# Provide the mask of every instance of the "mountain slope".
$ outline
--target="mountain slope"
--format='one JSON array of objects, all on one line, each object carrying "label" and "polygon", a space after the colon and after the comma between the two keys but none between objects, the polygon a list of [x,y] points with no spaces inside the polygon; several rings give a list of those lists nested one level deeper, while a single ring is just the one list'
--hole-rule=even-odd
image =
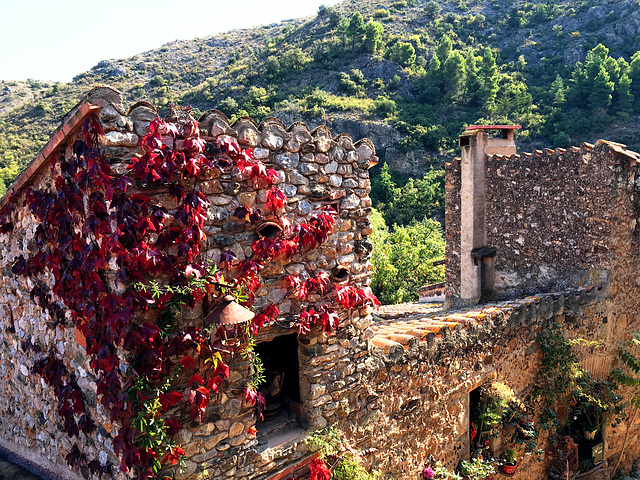
[{"label": "mountain slope", "polygon": [[[482,121],[523,123],[519,142],[526,148],[574,143],[605,137],[626,142],[633,148],[640,146],[636,128],[640,103],[640,58],[636,70],[631,60],[640,43],[640,4],[631,0],[557,0],[535,1],[480,0],[434,1],[408,0],[347,0],[334,7],[320,9],[317,16],[192,40],[176,42],[124,59],[103,61],[66,85],[41,82],[0,82],[0,178],[7,183],[37,153],[61,118],[94,83],[108,83],[123,91],[128,102],[146,99],[163,109],[170,103],[192,105],[197,113],[214,107],[232,117],[249,114],[259,120],[274,113],[288,121],[303,119],[312,126],[323,123],[357,137],[370,136],[392,168],[408,175],[421,175],[432,165],[436,167],[456,152],[455,139],[465,125]],[[589,54],[601,42],[609,51]]]}]

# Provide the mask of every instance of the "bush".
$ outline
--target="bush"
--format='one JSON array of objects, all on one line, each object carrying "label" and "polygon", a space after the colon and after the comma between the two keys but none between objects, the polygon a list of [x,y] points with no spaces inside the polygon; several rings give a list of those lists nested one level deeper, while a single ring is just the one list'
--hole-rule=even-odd
[{"label": "bush", "polygon": [[382,96],[378,96],[374,102],[373,112],[378,115],[382,116],[387,117],[397,114],[397,107],[396,102],[391,99],[387,97]]},{"label": "bush", "polygon": [[386,18],[390,16],[390,14],[388,10],[384,8],[379,8],[381,9],[377,9],[374,13],[374,17],[377,18]]},{"label": "bush", "polygon": [[149,84],[153,87],[157,87],[164,86],[166,83],[165,79],[160,75],[156,75],[150,80]]}]

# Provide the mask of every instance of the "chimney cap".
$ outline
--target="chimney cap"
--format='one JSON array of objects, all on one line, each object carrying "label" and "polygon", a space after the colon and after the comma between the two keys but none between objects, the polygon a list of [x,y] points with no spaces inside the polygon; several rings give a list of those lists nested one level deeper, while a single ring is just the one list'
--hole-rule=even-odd
[{"label": "chimney cap", "polygon": [[523,127],[520,125],[473,125],[465,128],[466,131],[471,130],[518,130]]}]

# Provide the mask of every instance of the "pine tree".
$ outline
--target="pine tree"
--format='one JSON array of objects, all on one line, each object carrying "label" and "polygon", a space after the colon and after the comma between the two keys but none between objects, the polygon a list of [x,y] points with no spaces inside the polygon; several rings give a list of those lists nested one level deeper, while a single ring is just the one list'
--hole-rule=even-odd
[{"label": "pine tree", "polygon": [[348,27],[347,32],[350,38],[351,38],[352,46],[356,47],[362,44],[364,40],[365,36],[365,26],[363,17],[360,12],[356,12],[351,16]]},{"label": "pine tree", "polygon": [[444,89],[447,99],[448,100],[454,103],[458,103],[461,99],[464,90],[465,82],[465,59],[459,51],[455,51],[449,55],[443,66],[444,80]]},{"label": "pine tree", "polygon": [[486,47],[483,52],[483,57],[479,69],[478,77],[479,77],[480,88],[478,92],[478,97],[480,106],[489,110],[493,108],[499,87],[499,75],[494,56],[490,48]]},{"label": "pine tree", "polygon": [[595,79],[591,93],[588,98],[589,104],[592,108],[600,108],[607,109],[611,104],[612,98],[612,94],[614,90],[614,83],[610,81],[609,76],[604,67],[604,65],[601,65],[600,70]]},{"label": "pine tree", "polygon": [[616,107],[619,112],[627,113],[631,113],[633,110],[634,96],[631,92],[631,86],[632,82],[628,75],[625,72],[620,78],[616,87],[617,99],[616,103]]},{"label": "pine tree", "polygon": [[551,85],[551,94],[553,97],[553,104],[556,106],[560,106],[565,103],[566,100],[564,83],[562,78],[559,73],[556,78]]},{"label": "pine tree", "polygon": [[452,41],[449,36],[445,35],[441,41],[436,49],[436,55],[443,66],[452,51]]},{"label": "pine tree", "polygon": [[416,56],[415,50],[412,44],[400,41],[392,46],[390,53],[389,58],[394,61],[403,66],[407,67],[415,64]]},{"label": "pine tree", "polygon": [[465,91],[464,95],[465,99],[465,103],[472,107],[476,107],[479,105],[478,94],[480,87],[480,82],[478,76],[478,70],[476,57],[474,52],[471,48],[467,53],[467,56],[465,62]]},{"label": "pine tree", "polygon": [[587,54],[585,66],[586,75],[591,85],[593,85],[593,83],[600,72],[601,67],[603,67],[607,61],[609,52],[608,48],[601,44],[598,44],[597,46],[590,50]]},{"label": "pine tree", "polygon": [[365,36],[364,45],[366,50],[373,53],[377,52],[380,47],[382,43],[382,36],[384,32],[384,28],[382,24],[376,21],[370,20],[365,26]]},{"label": "pine tree", "polygon": [[630,90],[635,99],[635,104],[640,104],[640,50],[631,57],[631,62],[629,66],[629,77],[631,81]]}]

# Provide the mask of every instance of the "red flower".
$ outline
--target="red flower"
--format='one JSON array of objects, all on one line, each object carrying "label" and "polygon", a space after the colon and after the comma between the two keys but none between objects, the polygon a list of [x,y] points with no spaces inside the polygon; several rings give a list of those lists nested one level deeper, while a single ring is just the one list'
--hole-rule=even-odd
[{"label": "red flower", "polygon": [[311,462],[310,467],[310,472],[311,480],[331,480],[331,474],[328,468],[325,463],[322,459],[316,459]]}]

